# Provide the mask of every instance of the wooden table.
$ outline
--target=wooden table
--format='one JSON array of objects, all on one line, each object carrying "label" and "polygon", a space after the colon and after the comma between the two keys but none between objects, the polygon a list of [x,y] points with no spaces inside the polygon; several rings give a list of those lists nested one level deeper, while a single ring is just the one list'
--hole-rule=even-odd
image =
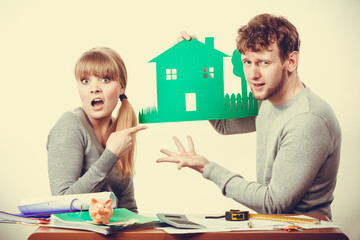
[{"label": "wooden table", "polygon": [[[129,230],[108,235],[104,235],[93,232],[76,230],[54,228],[40,227],[27,239],[30,240],[79,240],[91,240],[112,239],[135,240],[177,240],[181,239],[202,240],[239,240],[243,239],[252,240],[289,240],[287,239],[296,240],[304,239],[309,240],[349,240],[347,236],[338,228],[318,229],[306,229],[302,231],[298,231],[288,232],[280,230],[262,231],[243,231],[221,232],[217,232],[194,234],[177,234],[172,235],[158,229],[153,228],[145,229]],[[325,216],[318,214],[310,214],[309,216],[323,220],[327,220]]]}]

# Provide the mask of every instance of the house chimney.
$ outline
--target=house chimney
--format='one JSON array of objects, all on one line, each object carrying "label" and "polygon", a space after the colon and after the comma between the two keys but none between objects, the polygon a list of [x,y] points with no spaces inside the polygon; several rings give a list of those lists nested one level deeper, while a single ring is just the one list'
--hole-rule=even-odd
[{"label": "house chimney", "polygon": [[214,47],[214,37],[206,37],[205,40],[205,45],[213,49]]}]

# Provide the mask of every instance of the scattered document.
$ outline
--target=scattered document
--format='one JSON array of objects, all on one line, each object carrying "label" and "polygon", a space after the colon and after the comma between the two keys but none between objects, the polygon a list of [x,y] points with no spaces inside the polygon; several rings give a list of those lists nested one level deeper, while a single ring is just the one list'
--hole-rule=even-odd
[{"label": "scattered document", "polygon": [[[274,230],[274,228],[280,228],[287,227],[292,224],[287,222],[272,221],[266,220],[254,219],[243,221],[228,221],[224,219],[208,219],[197,217],[199,218],[195,218],[187,217],[192,221],[205,226],[207,228],[199,229],[179,229],[172,227],[166,227],[158,228],[170,234],[181,234],[194,233],[215,232],[238,231],[245,231],[268,230]],[[325,221],[321,221],[321,224],[315,225],[316,224],[297,223],[296,225],[304,229],[319,228],[339,228],[339,226],[331,222]],[[303,215],[296,217],[306,218],[310,218],[310,217]],[[249,222],[251,222],[252,228],[249,227]]]},{"label": "scattered document", "polygon": [[0,212],[0,223],[18,223],[23,224],[34,225],[45,224],[49,222],[49,220],[48,219],[36,218],[30,218],[21,216],[16,214],[12,214],[1,211]]}]

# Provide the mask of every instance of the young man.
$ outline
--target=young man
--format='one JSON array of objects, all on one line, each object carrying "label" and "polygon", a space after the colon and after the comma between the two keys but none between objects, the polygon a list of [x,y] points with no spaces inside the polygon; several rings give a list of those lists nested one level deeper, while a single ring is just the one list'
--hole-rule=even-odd
[{"label": "young man", "polygon": [[[262,14],[253,18],[247,25],[240,28],[238,32],[237,47],[242,56],[245,76],[255,98],[262,101],[258,116],[254,118],[215,120],[210,122],[220,134],[231,134],[251,132],[257,130],[257,182],[245,180],[240,174],[233,173],[214,162],[210,162],[206,157],[198,155],[194,150],[192,139],[188,136],[190,150],[186,151],[178,139],[173,137],[180,153],[176,153],[166,150],[160,151],[167,155],[156,162],[171,162],[178,163],[178,168],[189,167],[201,172],[204,178],[211,180],[219,187],[224,195],[233,199],[259,213],[293,213],[297,214],[316,213],[324,214],[331,219],[331,210],[330,205],[333,200],[333,192],[335,188],[340,156],[341,132],[339,124],[334,113],[329,105],[315,94],[300,81],[297,71],[300,41],[296,28],[285,18],[266,14]],[[183,33],[184,39],[190,39],[189,35]]]}]

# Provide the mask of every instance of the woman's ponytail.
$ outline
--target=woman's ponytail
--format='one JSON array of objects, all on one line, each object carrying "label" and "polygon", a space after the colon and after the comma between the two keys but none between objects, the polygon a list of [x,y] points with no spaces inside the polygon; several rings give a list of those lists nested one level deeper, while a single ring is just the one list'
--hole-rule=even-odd
[{"label": "woman's ponytail", "polygon": [[[121,100],[121,105],[119,109],[117,118],[112,125],[113,127],[112,131],[117,131],[137,126],[137,118],[132,106],[125,95],[125,97],[123,96]],[[122,172],[123,176],[126,177],[133,176],[135,172],[134,159],[135,148],[136,142],[136,134],[132,134],[132,146],[130,152],[125,155],[118,160],[117,165],[118,169]]]}]

